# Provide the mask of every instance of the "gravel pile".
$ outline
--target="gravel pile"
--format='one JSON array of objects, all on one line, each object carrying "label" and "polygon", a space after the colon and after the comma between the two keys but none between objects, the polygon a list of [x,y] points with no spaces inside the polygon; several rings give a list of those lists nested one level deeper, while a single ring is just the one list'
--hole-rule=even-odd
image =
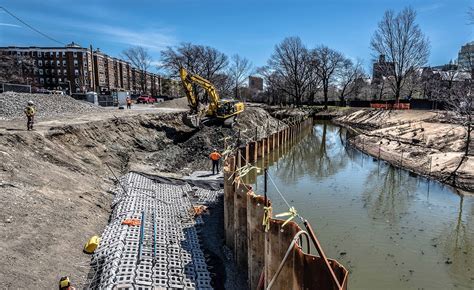
[{"label": "gravel pile", "polygon": [[91,112],[98,112],[103,110],[103,109],[87,102],[78,101],[69,96],[65,95],[32,94],[28,93],[5,92],[5,93],[0,94],[0,120],[7,120],[25,117],[23,111],[26,106],[28,101],[33,101],[37,109],[37,113],[36,116],[42,118],[69,115],[78,115]]}]

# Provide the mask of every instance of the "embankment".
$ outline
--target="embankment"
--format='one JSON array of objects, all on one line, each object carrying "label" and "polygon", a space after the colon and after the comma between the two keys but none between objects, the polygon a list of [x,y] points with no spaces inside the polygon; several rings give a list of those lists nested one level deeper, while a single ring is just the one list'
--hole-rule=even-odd
[{"label": "embankment", "polygon": [[[474,156],[465,156],[467,130],[450,113],[433,111],[417,111],[411,110],[403,111],[369,110],[365,109],[357,111],[332,120],[355,131],[356,136],[350,142],[359,149],[375,157],[380,158],[396,166],[404,168],[421,175],[427,176],[468,192],[474,192]],[[471,143],[470,153],[474,149]]]}]

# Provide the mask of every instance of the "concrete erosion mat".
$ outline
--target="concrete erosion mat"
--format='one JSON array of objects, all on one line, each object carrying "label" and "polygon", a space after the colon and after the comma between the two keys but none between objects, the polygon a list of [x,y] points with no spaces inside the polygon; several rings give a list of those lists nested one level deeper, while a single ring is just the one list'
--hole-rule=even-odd
[{"label": "concrete erosion mat", "polygon": [[[109,224],[101,236],[101,241],[93,256],[91,264],[92,268],[88,285],[83,285],[89,289],[105,288],[130,289],[165,289],[169,288],[178,289],[212,289],[211,277],[205,257],[199,241],[200,230],[199,225],[204,224],[201,215],[195,215],[193,204],[198,205],[212,206],[223,193],[223,189],[211,190],[189,185],[190,183],[164,178],[151,178],[135,173],[129,173],[121,178],[121,186],[115,187],[115,197],[112,204],[113,208]],[[128,219],[135,219],[141,222],[139,226],[130,226],[122,223]]]}]

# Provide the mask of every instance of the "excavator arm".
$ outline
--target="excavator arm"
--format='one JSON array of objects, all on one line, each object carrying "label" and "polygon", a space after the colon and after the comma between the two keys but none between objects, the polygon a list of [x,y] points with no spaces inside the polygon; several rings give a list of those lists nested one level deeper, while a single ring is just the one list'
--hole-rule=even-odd
[{"label": "excavator arm", "polygon": [[207,109],[206,116],[223,120],[225,125],[227,123],[234,124],[236,116],[244,111],[244,103],[229,99],[225,99],[221,100],[219,95],[216,89],[212,83],[206,79],[198,75],[187,72],[185,68],[180,68],[180,75],[187,98],[192,111],[192,113],[186,118],[182,120],[196,128],[201,122],[201,116],[204,111],[200,111],[198,99],[193,89],[194,84],[198,85],[206,91],[210,99],[209,105]]},{"label": "excavator arm", "polygon": [[184,68],[180,68],[180,76],[187,95],[188,101],[191,107],[195,111],[197,111],[198,103],[197,97],[193,90],[193,83],[198,85],[205,89],[208,94],[210,98],[210,103],[207,115],[214,115],[219,105],[220,98],[216,89],[212,83],[199,75],[188,73]]},{"label": "excavator arm", "polygon": [[197,112],[198,108],[198,101],[197,97],[194,93],[193,89],[192,82],[189,78],[188,72],[183,68],[181,68],[180,71],[180,77],[187,97],[189,105],[191,108],[191,110]]}]

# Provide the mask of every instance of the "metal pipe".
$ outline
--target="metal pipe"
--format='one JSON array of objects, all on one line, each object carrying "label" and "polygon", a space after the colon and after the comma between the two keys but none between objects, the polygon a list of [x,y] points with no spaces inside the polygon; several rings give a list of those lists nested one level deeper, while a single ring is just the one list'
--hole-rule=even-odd
[{"label": "metal pipe", "polygon": [[329,262],[319,242],[315,235],[313,230],[311,226],[307,220],[304,220],[304,226],[306,227],[307,231],[311,238],[313,243],[314,244],[319,255],[323,260],[326,267],[338,289],[342,289],[341,285],[329,263]]},{"label": "metal pipe", "polygon": [[272,279],[270,281],[266,289],[268,290],[272,287],[280,273],[292,249],[296,242],[302,234],[307,234],[305,231],[301,230],[294,236],[294,237],[287,250],[287,251],[276,272]]},{"label": "metal pipe", "polygon": [[145,211],[142,211],[141,217],[140,230],[139,248],[138,251],[137,264],[139,264],[141,260],[142,252],[142,247],[144,236],[145,215]]}]

